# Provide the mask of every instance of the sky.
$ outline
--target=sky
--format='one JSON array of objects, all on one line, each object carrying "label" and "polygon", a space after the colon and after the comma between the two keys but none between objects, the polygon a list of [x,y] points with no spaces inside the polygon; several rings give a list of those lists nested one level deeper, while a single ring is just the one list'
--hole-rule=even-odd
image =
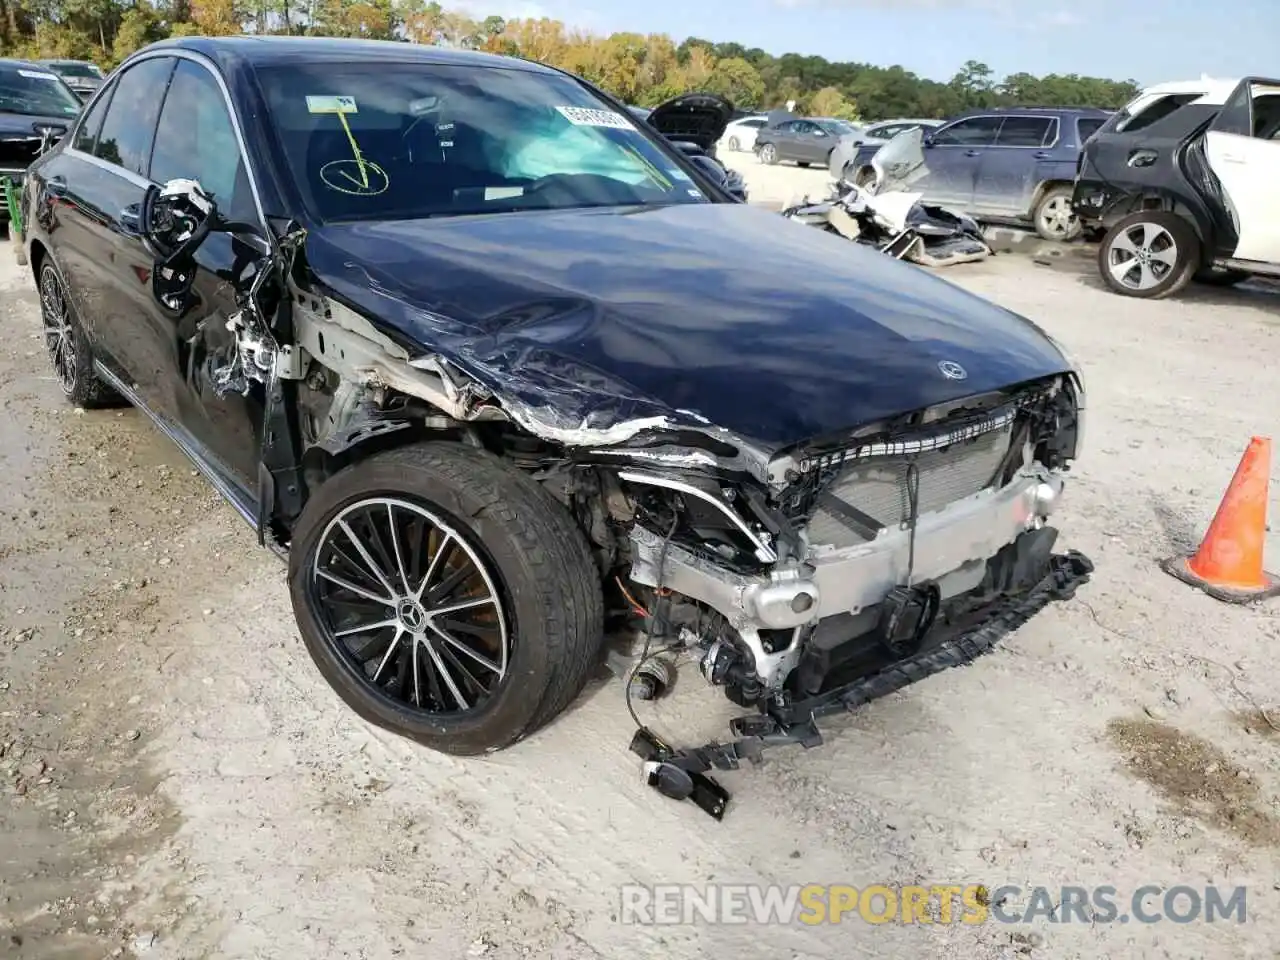
[{"label": "sky", "polygon": [[1280,74],[1280,0],[1163,0],[1157,3],[1127,3],[1122,0],[733,0],[466,0],[465,7],[510,18],[548,16],[594,32],[666,33],[679,40],[689,36],[762,48],[775,56],[789,52],[888,66],[897,64],[924,77],[946,81],[970,58],[988,64],[999,78],[1010,73],[1075,73],[1147,84],[1209,75],[1223,77]]}]

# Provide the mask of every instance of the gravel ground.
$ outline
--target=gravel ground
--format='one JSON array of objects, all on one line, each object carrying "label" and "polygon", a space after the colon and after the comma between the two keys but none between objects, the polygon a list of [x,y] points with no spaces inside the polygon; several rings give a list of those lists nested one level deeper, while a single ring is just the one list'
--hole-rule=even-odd
[{"label": "gravel ground", "polygon": [[719,148],[716,155],[726,166],[741,173],[746,183],[750,203],[782,207],[798,202],[807,194],[816,201],[826,195],[831,179],[824,165],[819,165],[803,168],[789,162],[767,165],[760,163],[753,153],[744,151],[731,152],[726,148]]},{"label": "gravel ground", "polygon": [[[1276,957],[1280,883],[1280,679],[1267,657],[1280,637],[1279,607],[1238,608],[1215,602],[1160,572],[1159,558],[1195,546],[1251,433],[1272,430],[1280,389],[1269,364],[1280,300],[1264,291],[1195,292],[1176,302],[1138,303],[1105,293],[1082,260],[1046,267],[1009,256],[945,272],[950,280],[1037,320],[1081,358],[1090,388],[1087,450],[1061,511],[1062,544],[1086,551],[1099,569],[1074,600],[1049,608],[973,668],[942,674],[830,724],[822,749],[779,751],[764,765],[724,776],[734,807],[719,826],[690,805],[666,802],[641,784],[619,685],[603,679],[552,727],[511,751],[468,763],[433,754],[363,724],[321,682],[293,629],[282,567],[137,411],[78,412],[64,403],[43,353],[33,284],[4,248],[0,255],[0,954],[22,958],[386,958],[412,956],[515,958],[888,957]],[[1111,885],[1123,900],[1142,884],[1248,885],[1248,922],[869,925],[856,919],[826,926],[628,926],[617,922],[620,883],[755,883]],[[730,705],[694,681],[649,713],[657,729],[721,733]]]}]

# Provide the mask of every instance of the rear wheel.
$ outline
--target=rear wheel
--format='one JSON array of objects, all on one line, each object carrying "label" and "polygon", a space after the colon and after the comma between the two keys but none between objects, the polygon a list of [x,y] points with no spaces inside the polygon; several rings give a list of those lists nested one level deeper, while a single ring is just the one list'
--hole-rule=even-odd
[{"label": "rear wheel", "polygon": [[740,150],[740,142],[736,136],[731,136],[727,142],[728,149],[735,152]]},{"label": "rear wheel", "polygon": [[770,142],[761,146],[758,152],[758,159],[765,164],[772,165],[778,163],[778,156],[776,146]]},{"label": "rear wheel", "polygon": [[1035,230],[1041,238],[1046,240],[1068,242],[1074,240],[1082,234],[1082,226],[1072,207],[1073,188],[1066,185],[1053,187],[1045,191],[1036,206],[1033,216]]},{"label": "rear wheel", "polygon": [[124,401],[114,390],[98,378],[94,370],[92,351],[77,316],[61,274],[51,257],[46,255],[40,264],[38,279],[44,341],[55,376],[64,393],[74,405],[88,409],[121,405]]},{"label": "rear wheel", "polygon": [[1194,232],[1183,218],[1169,211],[1138,211],[1122,219],[1109,230],[1099,246],[1098,264],[1101,277],[1111,290],[1126,296],[1151,299],[1166,297],[1184,288],[1199,267],[1199,244]]},{"label": "rear wheel", "polygon": [[294,612],[306,646],[325,679],[350,707],[369,722],[449,754],[470,755],[508,747],[563,711],[584,686],[602,643],[602,600],[599,576],[584,538],[564,508],[531,479],[488,454],[459,444],[429,443],[395,449],[354,464],[327,481],[309,501],[296,528],[290,554],[290,588]]}]

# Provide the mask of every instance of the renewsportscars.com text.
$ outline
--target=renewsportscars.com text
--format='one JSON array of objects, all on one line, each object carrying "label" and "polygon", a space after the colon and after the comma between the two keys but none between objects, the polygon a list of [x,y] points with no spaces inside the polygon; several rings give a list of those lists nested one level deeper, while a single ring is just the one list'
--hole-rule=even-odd
[{"label": "renewsportscars.com text", "polygon": [[1055,923],[1142,923],[1246,922],[1246,888],[1143,885],[1125,894],[1112,885],[1019,888],[1010,884],[991,889],[982,884],[939,884],[923,885],[820,885],[766,886],[750,884],[623,886],[619,921],[630,924],[833,924],[844,923],[961,924],[1050,922]]}]

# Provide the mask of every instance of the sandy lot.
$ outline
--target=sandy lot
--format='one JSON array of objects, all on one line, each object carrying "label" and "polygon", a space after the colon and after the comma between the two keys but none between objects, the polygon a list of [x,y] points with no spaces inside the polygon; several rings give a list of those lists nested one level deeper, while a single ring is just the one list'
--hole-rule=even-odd
[{"label": "sandy lot", "polygon": [[744,151],[731,152],[726,147],[717,150],[718,159],[728,167],[741,173],[746,183],[749,202],[781,207],[798,202],[807,194],[815,201],[826,195],[831,179],[824,166],[800,167],[790,162],[768,165],[760,163],[753,153]]},{"label": "sandy lot", "polygon": [[[64,402],[43,355],[33,284],[3,248],[0,270],[0,954],[21,958],[505,958],[898,957],[1274,957],[1280,938],[1280,679],[1270,659],[1280,640],[1280,606],[1230,608],[1189,589],[1158,570],[1160,557],[1195,546],[1251,433],[1273,430],[1280,391],[1272,366],[1280,299],[1263,291],[1195,292],[1176,302],[1146,304],[1106,294],[1080,262],[1048,267],[1008,256],[952,271],[947,278],[1039,321],[1083,361],[1089,386],[1088,448],[1061,511],[1062,544],[1085,550],[1099,569],[1074,600],[1048,609],[975,666],[936,677],[827,726],[828,744],[814,751],[776,752],[765,765],[724,776],[734,807],[719,826],[692,806],[666,802],[641,784],[619,684],[603,678],[557,724],[511,751],[467,763],[432,754],[363,724],[321,682],[293,629],[282,567],[137,411],[78,412]],[[619,923],[620,884],[984,884],[988,889],[1112,885],[1122,907],[1140,885],[1247,885],[1247,922],[1121,924],[1052,915],[1027,925],[870,925],[855,917],[821,926],[636,926]],[[657,729],[721,733],[730,706],[691,675],[648,713]]]}]

